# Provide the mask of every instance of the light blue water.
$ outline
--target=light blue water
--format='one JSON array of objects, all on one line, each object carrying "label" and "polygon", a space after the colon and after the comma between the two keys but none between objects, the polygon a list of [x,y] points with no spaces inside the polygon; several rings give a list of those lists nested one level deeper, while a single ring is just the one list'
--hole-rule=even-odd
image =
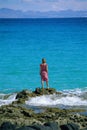
[{"label": "light blue water", "polygon": [[49,69],[49,81],[50,87],[54,87],[58,90],[63,90],[79,88],[85,89],[87,86],[87,18],[75,18],[71,19],[0,19],[0,92],[8,93],[11,92],[19,91],[23,89],[29,89],[33,90],[37,87],[41,87],[39,71],[39,66],[43,57],[45,57],[47,61]]}]

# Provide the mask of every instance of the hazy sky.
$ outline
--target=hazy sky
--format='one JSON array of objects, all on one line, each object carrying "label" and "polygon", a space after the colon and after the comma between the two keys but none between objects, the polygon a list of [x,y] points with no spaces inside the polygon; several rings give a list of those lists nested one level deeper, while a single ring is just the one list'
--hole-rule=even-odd
[{"label": "hazy sky", "polygon": [[0,8],[7,8],[26,11],[28,10],[39,11],[53,11],[66,10],[70,10],[68,9],[73,10],[86,10],[87,12],[87,0],[0,0]]}]

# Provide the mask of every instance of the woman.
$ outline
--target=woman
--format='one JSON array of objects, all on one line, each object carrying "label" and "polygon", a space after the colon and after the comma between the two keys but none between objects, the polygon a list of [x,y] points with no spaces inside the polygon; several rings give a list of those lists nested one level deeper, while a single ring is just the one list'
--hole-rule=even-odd
[{"label": "woman", "polygon": [[42,88],[44,88],[44,81],[45,81],[48,88],[49,88],[48,83],[48,64],[47,66],[46,61],[43,57],[42,62],[42,64],[40,64],[40,70],[41,80]]}]

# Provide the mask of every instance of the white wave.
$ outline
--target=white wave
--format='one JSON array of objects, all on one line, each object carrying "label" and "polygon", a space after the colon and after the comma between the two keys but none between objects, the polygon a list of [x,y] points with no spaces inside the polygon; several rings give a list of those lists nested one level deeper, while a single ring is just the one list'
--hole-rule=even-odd
[{"label": "white wave", "polygon": [[0,99],[4,99],[4,98],[6,94],[1,93],[0,95]]},{"label": "white wave", "polygon": [[87,100],[82,100],[81,98],[74,95],[70,96],[72,95],[63,96],[62,94],[62,96],[54,95],[42,95],[44,96],[34,97],[27,101],[26,102],[27,105],[38,106],[55,106],[59,105],[68,106],[87,106]]},{"label": "white wave", "polygon": [[87,88],[82,89],[78,88],[74,89],[66,90],[61,91],[65,94],[73,94],[78,96],[82,94],[87,92]]},{"label": "white wave", "polygon": [[12,102],[16,100],[16,94],[15,93],[11,95],[6,99],[4,99],[5,94],[0,94],[1,97],[2,95],[2,98],[0,100],[0,106],[5,105],[11,104]]}]

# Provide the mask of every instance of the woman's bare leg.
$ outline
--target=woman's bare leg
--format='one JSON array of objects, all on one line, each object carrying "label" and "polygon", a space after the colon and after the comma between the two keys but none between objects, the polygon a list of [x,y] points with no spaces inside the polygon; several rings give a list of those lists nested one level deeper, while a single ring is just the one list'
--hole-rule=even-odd
[{"label": "woman's bare leg", "polygon": [[48,81],[47,80],[46,83],[48,89],[49,87]]},{"label": "woman's bare leg", "polygon": [[43,90],[44,88],[44,81],[41,81],[42,87]]},{"label": "woman's bare leg", "polygon": [[44,95],[44,81],[41,81],[42,87],[42,92]]}]

